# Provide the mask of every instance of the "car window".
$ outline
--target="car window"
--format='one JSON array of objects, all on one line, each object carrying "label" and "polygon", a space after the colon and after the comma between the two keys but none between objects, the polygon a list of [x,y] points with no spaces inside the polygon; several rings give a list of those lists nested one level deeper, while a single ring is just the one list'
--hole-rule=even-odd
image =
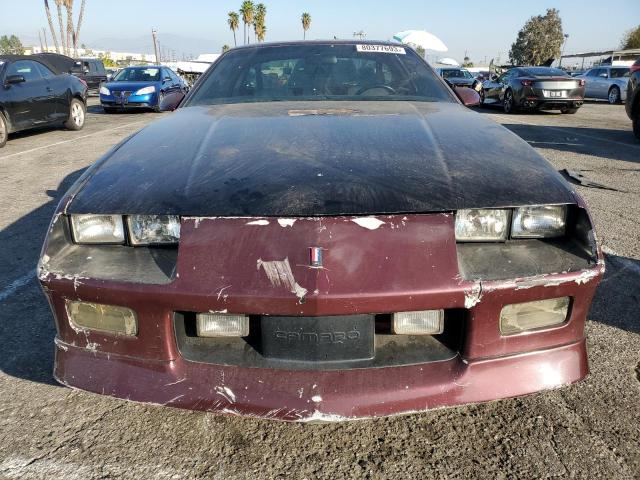
[{"label": "car window", "polygon": [[443,69],[442,72],[442,77],[445,78],[465,78],[470,79],[474,77],[468,72],[468,71],[460,69]]},{"label": "car window", "polygon": [[529,67],[521,69],[525,74],[538,77],[554,77],[559,76],[566,77],[570,76],[565,71],[557,68],[541,67]]},{"label": "car window", "polygon": [[603,68],[599,69],[598,68],[598,72],[597,76],[601,78],[608,78],[609,76],[607,69]]},{"label": "car window", "polygon": [[7,71],[7,75],[22,75],[25,79],[25,81],[31,81],[43,79],[41,75],[36,62],[26,60],[22,60],[11,63]]},{"label": "car window", "polygon": [[428,101],[454,101],[447,88],[438,81],[436,75],[413,50],[396,47],[401,53],[373,50],[359,50],[355,44],[318,44],[314,45],[285,45],[239,49],[226,53],[200,82],[186,105],[259,101],[330,99],[369,100],[387,100],[410,99]]},{"label": "car window", "polygon": [[156,67],[142,67],[140,68],[126,68],[122,70],[114,77],[113,81],[148,81],[146,82],[159,81],[160,79],[160,68]]},{"label": "car window", "polygon": [[620,78],[629,77],[630,75],[630,69],[628,68],[614,68],[610,69],[610,78]]},{"label": "car window", "polygon": [[42,77],[46,78],[50,78],[56,75],[48,68],[44,65],[38,62],[34,62],[38,70]]}]

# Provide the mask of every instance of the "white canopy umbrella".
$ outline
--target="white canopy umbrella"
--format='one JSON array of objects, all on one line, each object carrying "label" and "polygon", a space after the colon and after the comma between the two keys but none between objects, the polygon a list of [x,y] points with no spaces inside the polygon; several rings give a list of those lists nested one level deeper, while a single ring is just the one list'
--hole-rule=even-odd
[{"label": "white canopy umbrella", "polygon": [[440,59],[436,62],[443,65],[456,66],[456,67],[460,66],[459,62],[458,62],[454,59],[446,57],[441,59]]},{"label": "white canopy umbrella", "polygon": [[441,52],[445,52],[449,50],[444,43],[436,36],[424,30],[407,30],[396,34],[392,37],[396,40],[404,44],[410,44],[421,47],[426,50],[429,50]]}]

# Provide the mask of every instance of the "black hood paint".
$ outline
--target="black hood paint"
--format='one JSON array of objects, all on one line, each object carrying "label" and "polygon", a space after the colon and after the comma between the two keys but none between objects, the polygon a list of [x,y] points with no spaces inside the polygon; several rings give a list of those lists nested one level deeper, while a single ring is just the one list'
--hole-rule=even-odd
[{"label": "black hood paint", "polygon": [[196,216],[289,216],[346,215],[449,211],[461,208],[502,207],[535,204],[576,202],[568,185],[549,163],[518,137],[503,127],[457,103],[392,101],[333,102],[332,101],[247,103],[183,108],[150,125],[107,154],[72,191],[73,199],[67,207],[68,213],[174,214]]}]

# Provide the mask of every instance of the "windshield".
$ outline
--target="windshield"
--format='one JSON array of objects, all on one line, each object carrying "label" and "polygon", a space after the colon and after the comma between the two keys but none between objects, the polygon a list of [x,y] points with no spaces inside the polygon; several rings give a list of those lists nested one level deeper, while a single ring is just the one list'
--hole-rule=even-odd
[{"label": "windshield", "polygon": [[120,81],[148,82],[159,81],[160,79],[160,68],[150,68],[144,67],[142,68],[126,68],[121,71],[114,77],[113,81],[119,82]]},{"label": "windshield", "polygon": [[185,105],[269,101],[317,100],[395,100],[454,101],[452,95],[420,57],[410,49],[399,46],[365,44],[308,44],[263,46],[233,50],[224,55],[202,79]]},{"label": "windshield", "polygon": [[543,67],[529,67],[521,70],[527,75],[531,76],[546,77],[544,76],[553,77],[560,76],[565,77],[570,76],[563,70],[555,68]]},{"label": "windshield", "polygon": [[461,69],[446,69],[442,71],[442,78],[459,78],[474,79],[473,75],[469,71]]},{"label": "windshield", "polygon": [[613,78],[620,78],[629,77],[630,75],[630,69],[628,68],[612,68],[610,71],[610,77]]}]

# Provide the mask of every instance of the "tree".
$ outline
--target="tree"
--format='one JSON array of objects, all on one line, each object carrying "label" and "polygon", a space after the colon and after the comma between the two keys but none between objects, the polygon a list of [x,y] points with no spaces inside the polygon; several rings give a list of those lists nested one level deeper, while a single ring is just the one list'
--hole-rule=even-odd
[{"label": "tree", "polygon": [[303,30],[303,39],[306,39],[306,31],[310,28],[311,22],[311,18],[310,14],[306,12],[302,14],[301,19]]},{"label": "tree", "polygon": [[223,45],[222,49],[222,53],[226,52],[226,51],[230,50],[230,46],[226,44],[224,45]]},{"label": "tree", "polygon": [[474,65],[474,64],[467,55],[466,57],[465,55],[463,62],[462,67],[467,68],[473,67]]},{"label": "tree", "polygon": [[68,50],[67,45],[65,42],[65,38],[63,25],[62,8],[64,4],[65,0],[55,0],[57,11],[58,20],[60,33],[61,52],[60,53],[68,55]]},{"label": "tree", "polygon": [[245,40],[245,44],[249,43],[249,31],[247,27],[253,24],[254,18],[254,6],[253,2],[249,0],[245,0],[241,5],[240,12],[241,13],[244,25]]},{"label": "tree", "polygon": [[426,52],[424,48],[420,46],[416,46],[415,48],[416,54],[417,52],[419,56],[424,59],[426,54]]},{"label": "tree", "polygon": [[266,14],[267,10],[265,4],[260,3],[255,6],[254,31],[257,41],[263,41],[266,34],[266,28],[265,24]]},{"label": "tree", "polygon": [[67,35],[66,39],[67,49],[67,55],[71,57],[71,53],[72,45],[75,43],[74,38],[73,13],[73,0],[66,0],[64,2],[67,12]]},{"label": "tree", "polygon": [[77,57],[77,45],[79,40],[80,32],[80,28],[81,28],[84,16],[85,0],[82,0],[78,19],[76,28],[74,34],[74,53]]},{"label": "tree", "polygon": [[519,32],[516,40],[512,45],[509,54],[509,58],[512,64],[519,65],[539,65],[552,58],[557,58],[561,55],[561,50],[564,39],[562,25],[558,9],[547,9],[545,16],[538,15],[530,18]]},{"label": "tree", "polygon": [[640,25],[634,29],[630,30],[624,34],[621,44],[621,49],[636,49],[640,48]]},{"label": "tree", "polygon": [[229,27],[233,33],[234,41],[234,46],[237,46],[236,35],[236,31],[239,27],[239,16],[237,12],[233,11],[228,13],[228,18],[227,22],[229,26]]},{"label": "tree", "polygon": [[54,45],[57,52],[60,53],[60,49],[55,31],[55,30],[50,10],[48,0],[44,0],[45,11],[50,29],[53,40]]},{"label": "tree", "polygon": [[20,40],[17,36],[13,35],[9,37],[5,35],[0,37],[0,54],[14,54],[19,55],[24,54],[24,49],[22,44]]}]

